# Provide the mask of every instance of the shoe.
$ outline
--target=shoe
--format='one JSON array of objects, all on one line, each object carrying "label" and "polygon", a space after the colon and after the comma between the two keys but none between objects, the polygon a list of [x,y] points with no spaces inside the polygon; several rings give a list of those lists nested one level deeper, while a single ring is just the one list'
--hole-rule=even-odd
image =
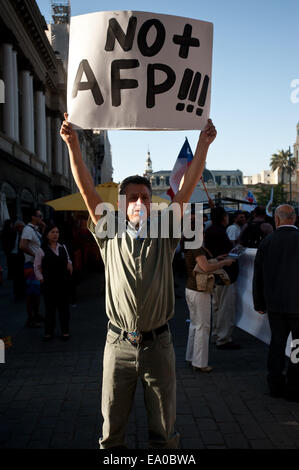
[{"label": "shoe", "polygon": [[66,342],[70,339],[70,335],[62,335],[61,337],[62,341]]},{"label": "shoe", "polygon": [[45,342],[48,342],[54,339],[54,336],[52,335],[46,335],[41,339]]},{"label": "shoe", "polygon": [[297,392],[298,393],[290,392],[286,392],[284,398],[288,401],[295,402],[299,402],[299,393]]},{"label": "shoe", "polygon": [[214,368],[210,366],[202,367],[198,367],[192,366],[194,371],[197,371],[205,373],[210,373],[213,369]]},{"label": "shoe", "polygon": [[237,350],[241,348],[242,347],[238,344],[233,342],[228,342],[220,345],[216,345],[217,349],[228,350]]},{"label": "shoe", "polygon": [[37,314],[35,315],[34,315],[33,319],[36,323],[40,323],[45,321],[44,316],[40,315],[41,314]]},{"label": "shoe", "polygon": [[41,326],[41,324],[36,322],[37,321],[31,320],[27,320],[26,324],[25,326],[29,328],[40,328]]}]

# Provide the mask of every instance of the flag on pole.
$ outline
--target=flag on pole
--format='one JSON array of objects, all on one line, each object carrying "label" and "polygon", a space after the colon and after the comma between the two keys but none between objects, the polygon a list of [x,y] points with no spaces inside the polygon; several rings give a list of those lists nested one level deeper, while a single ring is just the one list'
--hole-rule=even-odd
[{"label": "flag on pole", "polygon": [[173,199],[176,193],[178,192],[181,180],[186,171],[187,167],[191,164],[193,158],[193,154],[187,138],[186,138],[182,148],[178,156],[170,176],[170,187],[166,193]]},{"label": "flag on pole", "polygon": [[253,211],[257,205],[257,202],[252,192],[250,191],[248,191],[248,193],[244,200],[249,202],[252,203],[251,205],[247,204],[243,204],[242,206],[242,210],[249,212]]},{"label": "flag on pole", "polygon": [[273,191],[273,187],[272,185],[270,196],[270,198],[267,204],[266,209],[266,214],[271,217],[272,217],[272,211],[273,197],[274,189]]}]

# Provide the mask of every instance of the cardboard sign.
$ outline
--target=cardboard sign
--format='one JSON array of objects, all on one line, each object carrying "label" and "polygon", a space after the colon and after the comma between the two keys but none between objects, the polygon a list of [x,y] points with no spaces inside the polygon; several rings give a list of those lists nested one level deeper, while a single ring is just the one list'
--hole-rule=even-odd
[{"label": "cardboard sign", "polygon": [[213,27],[212,23],[187,18],[143,12],[123,11],[94,13],[71,18],[68,82],[68,110],[70,122],[83,129],[203,129],[209,116],[210,104]]}]

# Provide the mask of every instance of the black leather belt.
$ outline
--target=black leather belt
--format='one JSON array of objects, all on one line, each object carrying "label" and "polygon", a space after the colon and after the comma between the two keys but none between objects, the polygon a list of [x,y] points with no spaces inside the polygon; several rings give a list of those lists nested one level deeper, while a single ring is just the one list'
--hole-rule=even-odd
[{"label": "black leather belt", "polygon": [[163,325],[158,328],[148,332],[140,332],[136,331],[132,332],[128,332],[124,331],[113,324],[111,322],[109,325],[109,329],[118,334],[123,333],[124,338],[128,339],[131,343],[135,345],[139,344],[144,341],[149,340],[153,340],[155,336],[159,335],[165,331],[168,330],[168,325],[167,323]]}]

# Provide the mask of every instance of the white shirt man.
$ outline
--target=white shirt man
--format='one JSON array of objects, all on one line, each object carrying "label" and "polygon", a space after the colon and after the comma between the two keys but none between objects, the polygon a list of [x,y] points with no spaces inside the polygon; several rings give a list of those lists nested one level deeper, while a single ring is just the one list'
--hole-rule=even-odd
[{"label": "white shirt man", "polygon": [[[22,234],[21,239],[27,240],[29,241],[28,248],[35,254],[37,253],[41,245],[41,237],[42,237],[39,231],[38,232],[38,227],[30,223],[25,226],[23,231]],[[25,258],[25,263],[34,263],[34,256],[29,255],[28,253],[24,252]]]}]

